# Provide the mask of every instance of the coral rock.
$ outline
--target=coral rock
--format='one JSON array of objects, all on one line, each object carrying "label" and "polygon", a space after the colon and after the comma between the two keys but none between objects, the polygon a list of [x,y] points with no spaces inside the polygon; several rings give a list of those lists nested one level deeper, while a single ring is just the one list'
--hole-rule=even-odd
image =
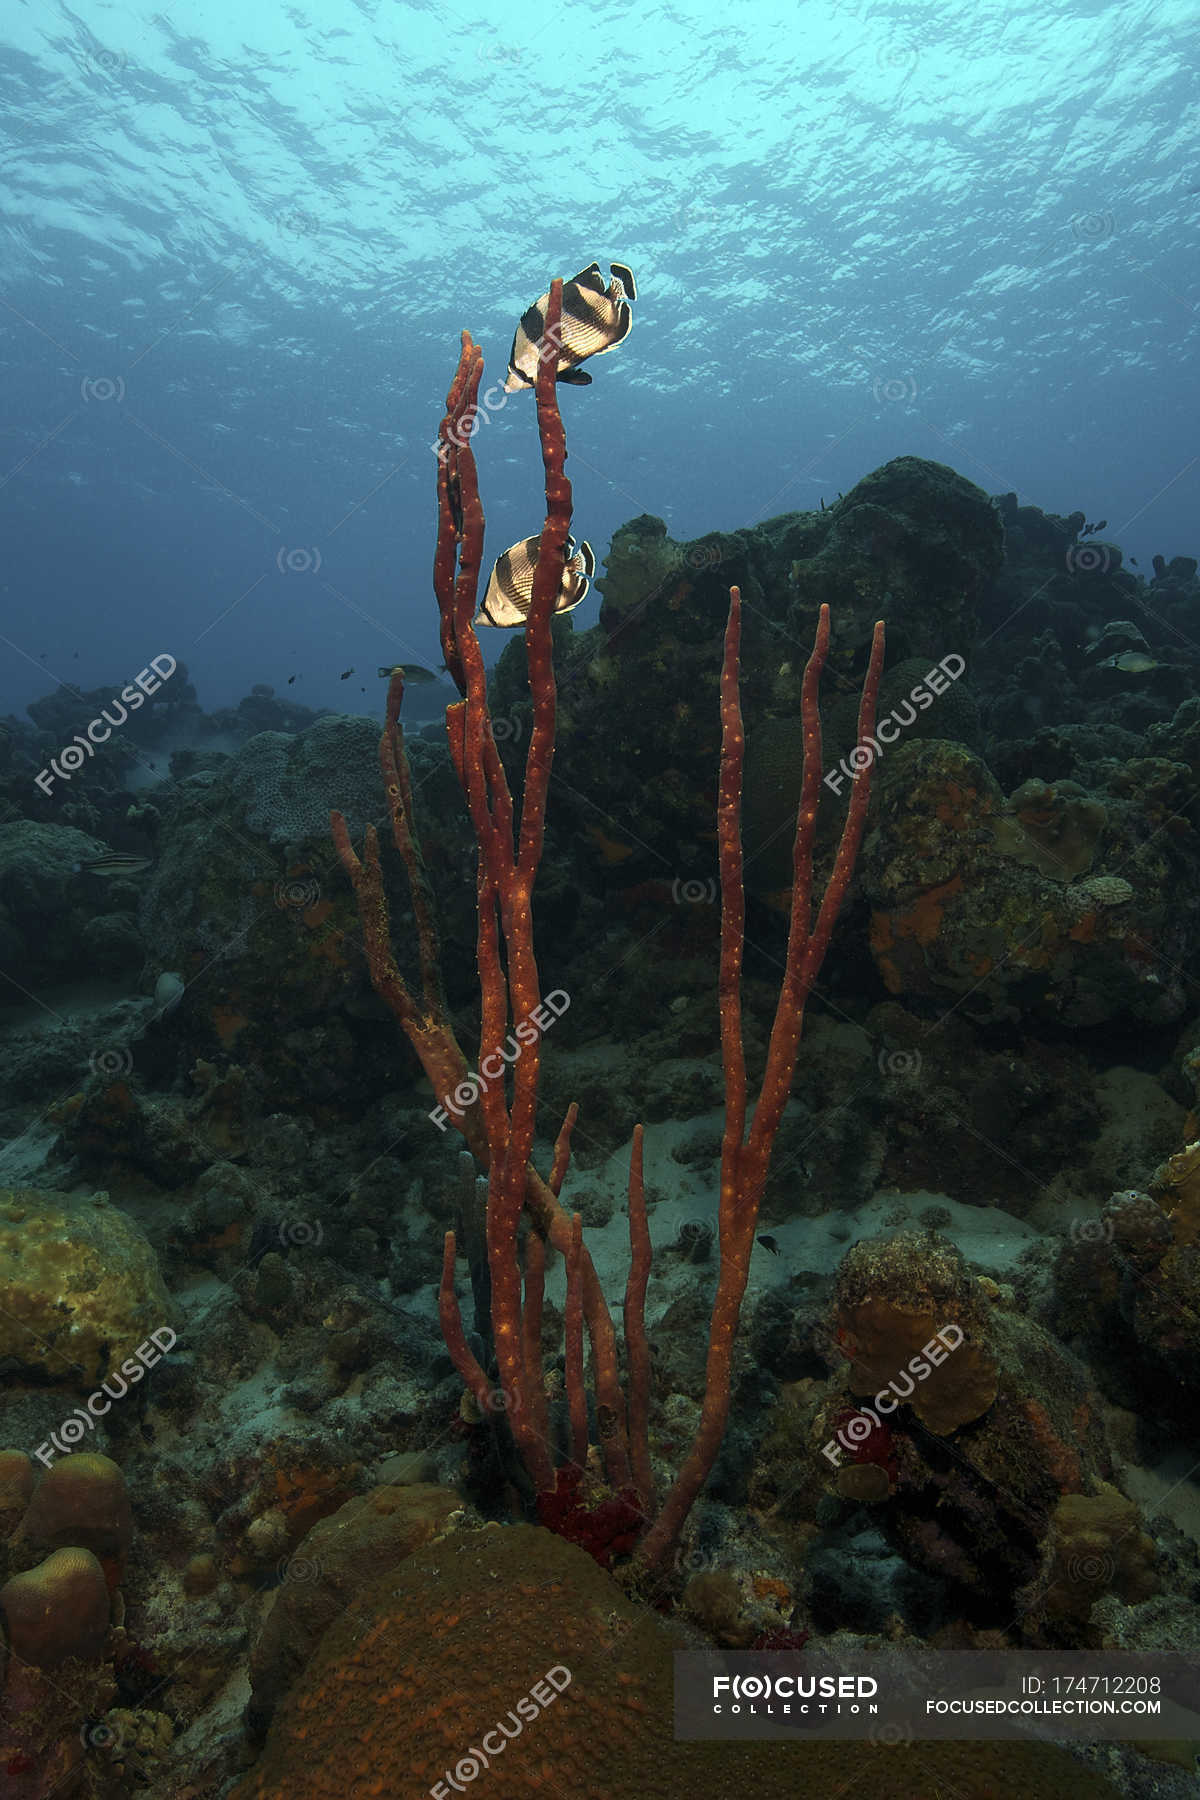
[{"label": "coral rock", "polygon": [[730,1569],[714,1569],[697,1573],[688,1581],[683,1598],[684,1609],[700,1628],[717,1643],[730,1647],[748,1648],[757,1634],[757,1625],[746,1618],[746,1604],[739,1582]]},{"label": "coral rock", "polygon": [[0,1539],[8,1538],[24,1513],[35,1487],[35,1471],[30,1457],[23,1452],[13,1449],[0,1451]]},{"label": "coral rock", "polygon": [[54,1464],[45,1475],[21,1525],[20,1536],[36,1544],[53,1549],[75,1547],[86,1549],[119,1573],[132,1538],[132,1516],[124,1478],[118,1465],[106,1456],[92,1453],[76,1453]]},{"label": "coral rock", "polygon": [[1085,1624],[1096,1600],[1110,1591],[1129,1604],[1139,1603],[1158,1591],[1154,1541],[1140,1529],[1141,1517],[1137,1506],[1109,1484],[1101,1483],[1097,1495],[1067,1494],[1060,1501],[1054,1513],[1054,1544],[1051,1577],[1043,1605],[1051,1621]]},{"label": "coral rock", "polygon": [[[487,1800],[531,1800],[531,1795],[570,1795],[573,1800],[676,1800],[688,1793],[714,1800],[794,1800],[795,1795],[863,1790],[878,1800],[907,1800],[942,1789],[960,1800],[987,1800],[1004,1791],[1031,1800],[1099,1800],[1112,1791],[1096,1771],[1049,1744],[923,1743],[914,1747],[840,1742],[750,1745],[675,1741],[672,1735],[673,1649],[686,1647],[681,1633],[629,1599],[585,1552],[536,1527],[518,1526],[463,1533],[427,1546],[365,1592],[330,1629],[277,1718],[261,1762],[234,1790],[229,1800],[343,1800],[350,1793],[422,1800],[449,1774],[462,1786],[484,1772]],[[498,1719],[510,1726],[507,1739],[494,1729]]]},{"label": "coral rock", "polygon": [[1013,1019],[1035,1013],[1058,1023],[1087,1026],[1123,1016],[1165,1022],[1182,1013],[1185,999],[1153,966],[1168,909],[1162,891],[1167,875],[1137,867],[1130,851],[1121,862],[1135,882],[1092,868],[1094,857],[1117,853],[1136,828],[1133,805],[1107,806],[1073,782],[1027,782],[1007,800],[983,760],[955,742],[906,741],[888,754],[877,775],[877,826],[864,846],[860,877],[872,910],[870,944],[880,975],[891,994],[945,1000],[956,995],[975,1018]]},{"label": "coral rock", "polygon": [[284,1570],[284,1579],[251,1657],[251,1677],[254,1693],[252,1717],[257,1727],[264,1728],[279,1700],[300,1672],[331,1621],[342,1613],[357,1592],[391,1563],[398,1563],[436,1535],[462,1503],[455,1490],[430,1485],[380,1487],[351,1500],[312,1527]]},{"label": "coral rock", "polygon": [[894,1239],[857,1245],[846,1256],[838,1273],[836,1333],[851,1362],[850,1390],[862,1396],[885,1392],[911,1405],[918,1418],[935,1434],[944,1435],[984,1414],[997,1396],[996,1362],[981,1338],[978,1305],[959,1253],[949,1244],[907,1233]]},{"label": "coral rock", "polygon": [[100,1193],[82,1201],[34,1189],[0,1189],[0,1366],[8,1359],[23,1370],[56,1381],[100,1382],[112,1364],[134,1353],[153,1331],[167,1323],[172,1312],[152,1247],[133,1221]]},{"label": "coral rock", "polygon": [[101,1656],[110,1623],[110,1602],[104,1572],[98,1560],[87,1549],[71,1548],[58,1550],[35,1568],[12,1577],[0,1590],[0,1610],[13,1656],[42,1670],[54,1669],[72,1657],[87,1661]]}]

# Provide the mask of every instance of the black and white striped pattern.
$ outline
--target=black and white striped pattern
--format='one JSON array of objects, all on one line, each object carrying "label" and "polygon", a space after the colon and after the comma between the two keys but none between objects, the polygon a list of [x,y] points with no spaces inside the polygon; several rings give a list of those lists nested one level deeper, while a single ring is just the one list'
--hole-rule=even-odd
[{"label": "black and white striped pattern", "polygon": [[[578,385],[590,385],[591,377],[577,368],[589,356],[605,353],[628,336],[633,321],[629,301],[636,297],[636,283],[627,265],[611,264],[612,278],[606,289],[598,262],[594,262],[564,285],[556,380]],[[544,333],[549,297],[546,293],[523,313],[514,337],[505,388],[508,392],[536,385],[538,350]]]},{"label": "black and white striped pattern", "polygon": [[[528,618],[541,536],[532,536],[510,547],[495,561],[482,604],[473,622],[475,626],[488,625],[504,628],[523,626]],[[567,555],[559,594],[554,607],[555,614],[570,611],[586,597],[595,567],[595,558],[590,544],[585,541],[576,549],[574,537],[569,537],[566,546]]]}]

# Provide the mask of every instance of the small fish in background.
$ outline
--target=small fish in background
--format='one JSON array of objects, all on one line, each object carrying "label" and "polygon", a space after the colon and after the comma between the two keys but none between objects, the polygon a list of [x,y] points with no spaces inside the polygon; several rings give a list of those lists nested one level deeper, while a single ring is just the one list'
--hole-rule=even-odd
[{"label": "small fish in background", "polygon": [[377,673],[380,679],[389,679],[396,674],[403,674],[406,685],[420,685],[439,682],[441,677],[423,666],[411,663],[401,665],[379,666]]},{"label": "small fish in background", "polygon": [[339,679],[344,681],[352,676],[356,670],[352,667],[341,673]]},{"label": "small fish in background", "polygon": [[781,1255],[781,1249],[776,1239],[770,1235],[760,1234],[757,1238],[757,1243],[774,1255]]},{"label": "small fish in background", "polygon": [[298,677],[294,674],[287,678],[287,685],[292,685]]},{"label": "small fish in background", "polygon": [[152,866],[152,858],[122,852],[108,852],[101,856],[83,861],[73,866],[77,872],[102,877],[131,876],[143,873]]},{"label": "small fish in background", "polygon": [[[504,628],[523,626],[528,618],[541,535],[529,537],[510,547],[497,559],[490,576],[483,602],[473,622],[474,626],[487,625]],[[575,538],[567,537],[566,556],[560,590],[554,606],[555,614],[569,612],[586,597],[596,564],[591,545],[585,540],[576,551]]]},{"label": "small fish in background", "polygon": [[1127,674],[1144,674],[1162,666],[1158,660],[1144,652],[1133,650],[1129,650],[1112,656],[1095,666],[1102,668],[1110,668]]},{"label": "small fish in background", "polygon": [[[636,299],[636,282],[627,265],[610,264],[612,280],[605,286],[598,262],[594,262],[564,284],[555,381],[576,385],[591,385],[592,377],[577,367],[586,358],[609,351],[628,336],[633,321],[629,301]],[[506,393],[535,386],[541,343],[545,329],[549,298],[548,291],[530,306],[522,316],[514,336],[505,384]]]}]

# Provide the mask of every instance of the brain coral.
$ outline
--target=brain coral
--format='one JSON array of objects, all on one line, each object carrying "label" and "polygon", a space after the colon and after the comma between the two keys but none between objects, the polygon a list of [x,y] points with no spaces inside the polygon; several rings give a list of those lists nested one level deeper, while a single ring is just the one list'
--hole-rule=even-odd
[{"label": "brain coral", "polygon": [[44,1475],[21,1526],[20,1537],[52,1549],[71,1547],[87,1549],[111,1568],[115,1582],[132,1538],[132,1513],[123,1475],[117,1464],[104,1455],[79,1451],[58,1461]]},{"label": "brain coral", "polygon": [[[1095,1800],[1112,1791],[1093,1771],[1051,1745],[944,1742],[904,1746],[828,1743],[737,1745],[673,1740],[672,1650],[684,1640],[654,1613],[635,1605],[586,1553],[537,1527],[517,1526],[463,1533],[425,1546],[372,1586],[332,1625],[275,1721],[261,1762],[235,1789],[229,1800],[425,1800],[446,1777],[493,1800],[570,1796],[570,1800],[676,1800],[691,1793],[709,1800],[789,1800],[800,1794],[870,1793],[873,1800],[908,1800],[942,1791],[958,1800],[984,1800],[1009,1791],[1029,1800]],[[494,1727],[556,1668],[570,1671],[570,1685],[496,1749]]]},{"label": "brain coral", "polygon": [[254,1648],[251,1664],[254,1724],[268,1721],[275,1705],[302,1669],[331,1621],[346,1608],[348,1600],[383,1568],[395,1564],[435,1535],[462,1502],[454,1489],[420,1484],[409,1487],[387,1485],[352,1499],[309,1530],[296,1556],[297,1570],[282,1582]]},{"label": "brain coral", "polygon": [[52,1380],[98,1382],[107,1376],[110,1366],[133,1354],[152,1331],[167,1324],[172,1312],[151,1245],[131,1219],[111,1204],[102,1192],[82,1201],[35,1189],[0,1189],[0,1368],[7,1361]]},{"label": "brain coral", "polygon": [[365,823],[386,813],[386,801],[378,766],[379,723],[359,716],[326,715],[297,737],[281,732],[263,732],[248,740],[239,750],[230,777],[231,793],[246,809],[246,825],[274,845],[297,844],[314,837],[324,841],[328,837],[330,809],[337,808],[347,816],[354,835],[360,834]]},{"label": "brain coral", "polygon": [[54,1669],[70,1658],[91,1659],[99,1657],[109,1628],[110,1600],[103,1570],[98,1560],[84,1548],[60,1548],[35,1568],[11,1577],[0,1590],[0,1612],[6,1641],[15,1657],[40,1669]]}]

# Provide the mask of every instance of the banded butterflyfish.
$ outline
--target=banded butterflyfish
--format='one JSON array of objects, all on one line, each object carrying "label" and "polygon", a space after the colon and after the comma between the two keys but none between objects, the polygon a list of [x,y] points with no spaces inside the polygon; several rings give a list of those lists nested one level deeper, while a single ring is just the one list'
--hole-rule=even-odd
[{"label": "banded butterflyfish", "polygon": [[[474,626],[517,627],[526,623],[530,609],[534,576],[538,560],[540,536],[532,536],[510,547],[498,558],[492,570],[483,601],[473,622]],[[585,540],[576,550],[575,539],[568,536],[565,548],[566,554],[559,591],[553,610],[556,615],[574,609],[586,596],[596,565],[591,545]]]},{"label": "banded butterflyfish", "polygon": [[[592,377],[577,366],[589,357],[609,351],[628,336],[633,321],[629,302],[637,297],[633,274],[626,265],[610,264],[611,279],[606,288],[598,262],[594,262],[564,284],[557,346],[556,381],[579,385],[590,385]],[[543,295],[522,314],[514,337],[505,385],[507,393],[535,386],[549,300],[549,293]]]}]

